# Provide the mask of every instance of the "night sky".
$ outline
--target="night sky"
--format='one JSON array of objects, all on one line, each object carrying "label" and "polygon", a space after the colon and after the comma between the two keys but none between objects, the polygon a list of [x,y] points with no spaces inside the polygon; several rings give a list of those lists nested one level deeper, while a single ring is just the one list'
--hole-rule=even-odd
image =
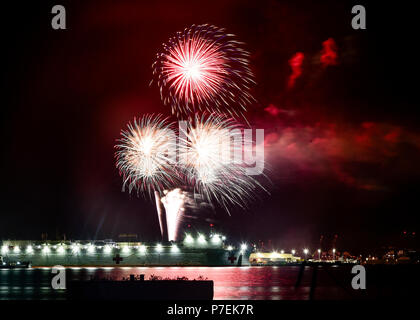
[{"label": "night sky", "polygon": [[[418,244],[419,221],[420,135],[419,129],[417,19],[414,9],[400,1],[391,8],[380,3],[341,1],[322,2],[242,1],[193,1],[184,3],[173,1],[146,4],[124,1],[43,2],[2,6],[2,96],[2,130],[0,239],[37,239],[46,231],[52,240],[60,233],[74,239],[116,238],[119,233],[138,233],[142,239],[159,240],[159,227],[153,200],[121,192],[122,181],[114,162],[114,146],[122,128],[135,117],[152,112],[170,115],[170,109],[161,103],[158,87],[149,85],[152,75],[151,65],[163,42],[187,26],[206,23],[225,28],[246,43],[257,82],[253,92],[258,102],[250,107],[247,116],[253,126],[265,129],[265,155],[267,163],[267,188],[271,194],[259,194],[260,198],[245,211],[232,209],[231,216],[219,210],[204,218],[199,216],[196,222],[213,222],[216,228],[239,240],[272,240],[277,246],[285,248],[318,247],[321,234],[326,238],[325,247],[338,234],[337,246],[356,251],[364,248],[401,243],[404,230]],[[364,4],[367,12],[367,30],[351,29],[351,7],[356,4]],[[51,7],[62,3],[67,11],[67,30],[52,30],[51,25]]]}]

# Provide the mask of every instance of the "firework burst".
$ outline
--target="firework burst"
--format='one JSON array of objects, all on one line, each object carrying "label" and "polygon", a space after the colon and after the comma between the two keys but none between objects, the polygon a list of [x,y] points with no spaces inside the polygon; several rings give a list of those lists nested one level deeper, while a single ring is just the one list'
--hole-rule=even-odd
[{"label": "firework burst", "polygon": [[161,98],[165,105],[171,105],[172,113],[178,116],[187,116],[193,112],[200,111],[228,113],[233,117],[240,116],[254,100],[250,92],[250,88],[254,83],[254,76],[249,66],[249,53],[243,49],[243,43],[237,41],[234,35],[225,33],[225,30],[211,25],[193,25],[169,40],[163,47],[163,52],[157,54],[157,58],[153,65],[153,73],[161,94]]},{"label": "firework burst", "polygon": [[130,193],[134,188],[138,192],[153,194],[154,190],[160,193],[165,189],[171,187],[178,178],[177,174],[174,168],[174,164],[176,160],[172,156],[176,147],[176,139],[172,130],[172,124],[168,122],[168,119],[161,116],[146,115],[138,120],[134,119],[133,124],[129,123],[126,130],[121,131],[122,138],[118,140],[116,156],[116,165],[123,177],[123,191],[127,185]]},{"label": "firework burst", "polygon": [[180,147],[180,160],[185,164],[186,176],[189,184],[193,186],[195,191],[200,194],[208,201],[212,203],[217,202],[228,211],[230,205],[238,205],[244,207],[253,199],[256,189],[260,188],[264,189],[256,179],[246,173],[246,167],[242,161],[242,156],[244,149],[244,145],[249,145],[250,141],[244,141],[242,135],[242,126],[233,119],[220,115],[211,114],[211,115],[196,116],[193,126],[189,130],[180,133],[182,144]]}]

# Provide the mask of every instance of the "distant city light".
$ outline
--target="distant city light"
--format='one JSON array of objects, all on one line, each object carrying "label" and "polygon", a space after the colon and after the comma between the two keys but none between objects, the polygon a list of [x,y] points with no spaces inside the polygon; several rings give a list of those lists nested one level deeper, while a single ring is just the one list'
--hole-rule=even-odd
[{"label": "distant city light", "polygon": [[309,250],[305,248],[304,250],[304,254],[307,255],[309,251]]},{"label": "distant city light", "polygon": [[336,251],[336,249],[334,247],[332,251],[334,254]]},{"label": "distant city light", "polygon": [[139,252],[143,254],[145,253],[147,249],[145,245],[141,245],[139,248]]},{"label": "distant city light", "polygon": [[161,244],[157,244],[156,249],[157,252],[161,252],[163,249]]},{"label": "distant city light", "polygon": [[189,244],[193,243],[194,241],[193,237],[191,235],[187,234],[185,238],[185,242]]},{"label": "distant city light", "polygon": [[296,252],[293,248],[291,251],[291,252],[293,256]]}]

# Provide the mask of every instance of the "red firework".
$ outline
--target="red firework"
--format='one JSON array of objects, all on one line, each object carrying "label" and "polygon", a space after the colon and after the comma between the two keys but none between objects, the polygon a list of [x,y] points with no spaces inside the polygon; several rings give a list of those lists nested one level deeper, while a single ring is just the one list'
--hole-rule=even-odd
[{"label": "red firework", "polygon": [[200,25],[185,29],[183,33],[179,33],[164,44],[162,53],[157,54],[157,59],[153,65],[154,73],[161,92],[161,98],[166,105],[170,105],[174,114],[181,115],[189,115],[191,111],[226,112],[234,116],[239,116],[254,99],[250,93],[250,87],[255,83],[253,74],[249,66],[249,53],[242,48],[242,43],[238,42],[233,34],[226,34],[224,30],[211,25]]}]

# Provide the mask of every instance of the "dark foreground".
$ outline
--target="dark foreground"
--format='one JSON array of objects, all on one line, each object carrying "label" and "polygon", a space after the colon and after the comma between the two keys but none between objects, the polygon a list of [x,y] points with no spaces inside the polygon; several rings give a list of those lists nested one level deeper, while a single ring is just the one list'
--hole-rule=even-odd
[{"label": "dark foreground", "polygon": [[[92,278],[103,278],[119,280],[132,274],[139,275],[144,273],[146,280],[151,276],[167,278],[185,277],[189,279],[196,279],[201,276],[214,282],[214,299],[219,300],[323,300],[361,300],[384,299],[413,299],[418,296],[418,292],[420,288],[420,265],[379,265],[375,266],[366,266],[366,290],[353,290],[351,283],[354,276],[351,272],[352,266],[326,267],[320,267],[315,271],[314,267],[309,266],[303,267],[298,266],[278,267],[159,267],[153,268],[143,267],[85,268],[72,268],[66,269],[66,279],[67,283],[74,281],[87,281]],[[0,299],[31,300],[45,299],[50,300],[65,300],[69,298],[69,290],[52,290],[51,281],[54,275],[49,268],[40,269],[0,270]],[[171,299],[179,299],[176,295]],[[86,290],[83,295],[89,294]]]}]

